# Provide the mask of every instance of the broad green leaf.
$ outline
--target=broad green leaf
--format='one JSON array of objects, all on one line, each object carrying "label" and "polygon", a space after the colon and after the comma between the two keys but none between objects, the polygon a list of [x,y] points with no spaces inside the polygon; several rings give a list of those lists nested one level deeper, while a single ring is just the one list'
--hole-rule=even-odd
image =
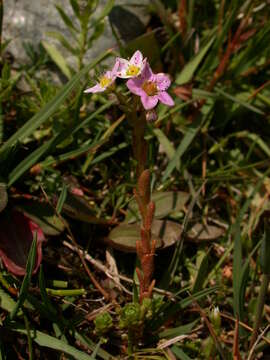
[{"label": "broad green leaf", "polygon": [[71,78],[71,73],[66,61],[66,60],[59,51],[54,45],[49,43],[45,41],[41,41],[43,46],[46,50],[51,58],[59,68],[65,76],[69,79]]},{"label": "broad green leaf", "polygon": [[[82,77],[88,73],[90,69],[94,68],[97,64],[111,53],[111,51],[106,51],[100,56],[96,59],[90,64],[83,68],[79,73],[72,77],[69,81],[49,103],[48,103],[36,114],[29,120],[14,134],[4,143],[0,149],[0,154],[5,150],[10,147],[18,141],[22,141],[31,134],[54,113],[68,96],[74,88],[74,87],[78,85]],[[77,126],[80,127],[80,125]]]},{"label": "broad green leaf", "polygon": [[17,206],[17,207],[39,226],[40,226],[45,235],[58,235],[64,231],[65,227],[64,223],[57,217],[53,208],[48,204],[43,202],[33,201],[29,201],[21,204]]},{"label": "broad green leaf", "polygon": [[211,37],[213,38],[203,47],[200,50],[195,56],[189,63],[185,65],[184,69],[181,72],[176,79],[175,83],[178,85],[182,85],[190,81],[192,78],[199,65],[215,40],[215,37]]},{"label": "broad green leaf", "polygon": [[[132,252],[136,252],[136,241],[141,241],[140,225],[138,222],[133,224],[122,224],[114,228],[110,233],[107,240],[111,246],[123,251]],[[182,226],[172,221],[166,220],[154,220],[152,226],[152,239],[156,241],[156,248],[164,248],[172,245],[181,239]]]},{"label": "broad green leaf", "polygon": [[189,240],[194,242],[211,241],[217,240],[219,238],[223,236],[225,232],[224,229],[215,225],[204,224],[200,223],[196,223],[196,224],[192,226],[190,230],[187,232],[186,237]]},{"label": "broad green leaf", "polygon": [[108,221],[103,219],[97,218],[94,214],[94,209],[93,209],[85,198],[81,196],[77,196],[69,192],[68,191],[62,208],[62,212],[68,216],[75,219],[89,223],[94,224],[108,224]]},{"label": "broad green leaf", "polygon": [[[151,198],[155,203],[155,218],[160,219],[170,215],[172,216],[180,211],[184,210],[185,205],[191,196],[188,193],[180,191],[176,192],[157,192],[153,193]],[[130,203],[128,209],[125,221],[130,223],[138,220],[140,217],[138,209],[137,203],[134,198]]]}]

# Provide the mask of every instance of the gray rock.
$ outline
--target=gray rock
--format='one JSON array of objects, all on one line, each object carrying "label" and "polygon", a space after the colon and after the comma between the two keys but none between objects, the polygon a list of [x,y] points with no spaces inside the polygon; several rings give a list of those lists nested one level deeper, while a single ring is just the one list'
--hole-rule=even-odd
[{"label": "gray rock", "polygon": [[[55,44],[60,49],[59,43],[49,37],[46,33],[50,31],[60,32],[68,38],[69,34],[66,27],[55,8],[55,4],[62,6],[73,21],[75,22],[69,0],[8,0],[4,2],[4,13],[3,36],[5,40],[11,39],[8,49],[13,55],[17,63],[22,63],[28,59],[23,47],[23,42],[29,42],[36,48],[42,39]],[[150,0],[140,0],[135,1],[129,0],[115,0],[115,6],[110,16],[110,20],[123,40],[128,41],[144,32],[144,28],[149,18],[146,11],[145,6],[149,4]],[[108,18],[106,24],[104,33],[94,44],[93,48],[87,53],[87,60],[91,60],[107,49],[116,45],[116,41],[112,33]],[[74,64],[74,57],[61,48],[61,51],[65,56],[70,64]],[[106,0],[101,0],[95,15],[96,17],[100,13],[106,4]]]}]

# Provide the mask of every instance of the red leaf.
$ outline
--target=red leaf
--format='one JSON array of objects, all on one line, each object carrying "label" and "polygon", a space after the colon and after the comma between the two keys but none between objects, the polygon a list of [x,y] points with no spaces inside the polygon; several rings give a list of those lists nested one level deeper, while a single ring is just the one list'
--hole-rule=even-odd
[{"label": "red leaf", "polygon": [[41,228],[21,212],[15,210],[1,215],[0,222],[0,256],[7,269],[12,273],[16,275],[25,275],[25,269],[28,255],[35,233],[37,233],[37,246],[36,263],[34,273],[38,270],[42,259],[42,242],[45,241],[45,237]]}]

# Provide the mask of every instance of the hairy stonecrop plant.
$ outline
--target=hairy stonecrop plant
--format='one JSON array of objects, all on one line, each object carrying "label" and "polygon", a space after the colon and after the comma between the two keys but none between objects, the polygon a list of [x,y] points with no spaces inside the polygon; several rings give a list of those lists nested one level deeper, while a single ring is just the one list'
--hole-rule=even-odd
[{"label": "hairy stonecrop plant", "polygon": [[106,334],[113,326],[113,321],[111,315],[107,312],[102,312],[96,317],[94,321],[95,327],[95,332],[98,336],[102,336]]},{"label": "hairy stonecrop plant", "polygon": [[[147,60],[138,49],[129,60],[121,58],[117,58],[111,71],[108,71],[103,74],[95,85],[85,90],[85,93],[95,93],[107,91],[114,92],[126,114],[127,118],[130,119],[133,126],[133,151],[137,166],[136,172],[137,176],[137,186],[134,190],[134,194],[141,216],[141,241],[137,241],[136,245],[136,249],[141,265],[141,270],[136,268],[140,286],[140,302],[147,298],[151,298],[155,280],[152,279],[154,270],[154,260],[156,244],[151,235],[151,231],[155,210],[155,203],[151,201],[150,178],[150,172],[146,165],[147,161],[147,145],[144,137],[146,122],[152,122],[156,120],[157,116],[155,109],[159,101],[168,106],[173,106],[174,102],[167,91],[171,83],[169,76],[163,73],[154,74]],[[128,79],[126,84],[128,88],[133,96],[128,98],[123,94],[116,91],[114,83],[117,78]],[[137,101],[139,95],[141,102]]]}]

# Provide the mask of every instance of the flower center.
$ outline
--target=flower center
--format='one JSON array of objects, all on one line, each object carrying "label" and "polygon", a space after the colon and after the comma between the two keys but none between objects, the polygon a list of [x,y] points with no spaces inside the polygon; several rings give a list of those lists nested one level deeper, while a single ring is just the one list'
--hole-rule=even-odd
[{"label": "flower center", "polygon": [[103,76],[102,78],[101,76],[99,83],[102,88],[105,88],[110,85],[111,81],[111,79],[105,76]]},{"label": "flower center", "polygon": [[127,70],[126,71],[126,75],[129,76],[135,76],[139,73],[140,69],[138,66],[133,65],[129,65]]},{"label": "flower center", "polygon": [[142,86],[142,88],[148,96],[154,96],[158,94],[158,89],[155,83],[154,82],[146,81],[145,81]]}]

